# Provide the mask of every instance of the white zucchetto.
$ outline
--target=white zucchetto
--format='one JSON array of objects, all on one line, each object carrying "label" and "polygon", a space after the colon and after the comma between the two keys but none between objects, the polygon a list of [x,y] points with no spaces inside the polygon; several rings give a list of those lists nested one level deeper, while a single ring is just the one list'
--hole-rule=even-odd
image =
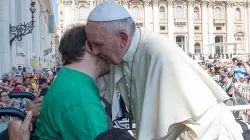
[{"label": "white zucchetto", "polygon": [[90,13],[87,19],[89,21],[111,21],[123,19],[130,17],[131,17],[129,13],[123,6],[111,1],[105,1],[96,6]]}]

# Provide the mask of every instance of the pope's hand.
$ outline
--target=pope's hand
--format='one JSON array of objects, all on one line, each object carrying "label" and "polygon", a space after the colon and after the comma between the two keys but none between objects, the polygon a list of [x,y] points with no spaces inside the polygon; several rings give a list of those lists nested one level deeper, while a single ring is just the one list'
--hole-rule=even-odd
[{"label": "pope's hand", "polygon": [[26,117],[23,122],[22,120],[16,119],[10,122],[8,126],[8,130],[9,138],[11,140],[29,140],[30,138],[30,133],[32,130],[32,113],[33,112],[29,111],[26,116]]}]

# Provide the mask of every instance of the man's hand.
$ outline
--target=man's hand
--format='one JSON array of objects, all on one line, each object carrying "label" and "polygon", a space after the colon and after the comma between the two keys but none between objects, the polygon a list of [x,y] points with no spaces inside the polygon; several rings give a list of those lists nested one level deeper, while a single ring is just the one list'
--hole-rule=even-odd
[{"label": "man's hand", "polygon": [[22,121],[18,119],[11,121],[8,125],[8,129],[9,139],[12,140],[29,140],[30,138],[30,133],[32,130],[32,113],[33,112],[29,111],[26,116],[26,118]]},{"label": "man's hand", "polygon": [[33,118],[37,118],[40,114],[40,110],[41,108],[42,102],[44,98],[43,96],[42,96],[38,98],[33,101],[29,102],[26,106],[26,110],[28,111],[32,111],[33,115]]}]

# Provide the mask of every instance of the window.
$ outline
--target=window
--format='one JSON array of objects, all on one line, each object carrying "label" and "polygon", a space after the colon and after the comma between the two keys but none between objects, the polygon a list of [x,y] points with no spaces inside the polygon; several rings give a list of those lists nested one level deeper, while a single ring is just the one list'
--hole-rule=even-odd
[{"label": "window", "polygon": [[183,36],[177,36],[176,39],[176,43],[184,52],[185,50],[185,37]]},{"label": "window", "polygon": [[160,12],[159,16],[161,20],[162,18],[162,20],[166,19],[165,8],[164,6],[161,6],[159,10]]},{"label": "window", "polygon": [[222,30],[222,27],[216,27],[216,30]]},{"label": "window", "polygon": [[223,36],[216,36],[215,39],[215,43],[218,43],[223,42]]},{"label": "window", "polygon": [[240,20],[241,18],[241,12],[240,8],[237,8],[236,11],[236,17],[235,15],[236,19],[236,20]]},{"label": "window", "polygon": [[195,26],[195,28],[194,26],[195,30],[199,30],[199,26]]},{"label": "window", "polygon": [[175,10],[175,18],[183,18],[183,10],[181,6],[177,6]]},{"label": "window", "polygon": [[131,13],[133,17],[133,18],[137,19],[140,18],[140,10],[138,6],[134,6],[132,9]]},{"label": "window", "polygon": [[194,50],[195,54],[200,53],[201,53],[201,48],[199,43],[195,43],[194,48]]},{"label": "window", "polygon": [[85,6],[81,6],[79,9],[79,19],[86,19],[88,15],[88,10]]},{"label": "window", "polygon": [[160,26],[160,30],[165,30],[165,26]]},{"label": "window", "polygon": [[[215,53],[218,54],[223,54],[223,48],[224,50],[223,46],[215,46]],[[223,36],[216,36],[215,39],[215,43],[218,43],[223,42]]]},{"label": "window", "polygon": [[195,7],[194,10],[194,19],[199,19],[199,11],[198,7]]},{"label": "window", "polygon": [[214,9],[214,19],[221,19],[221,9],[217,7]]},{"label": "window", "polygon": [[236,53],[244,51],[243,50],[242,39],[238,37],[236,40],[237,42],[238,43],[236,48],[234,49],[236,49],[235,52]]}]

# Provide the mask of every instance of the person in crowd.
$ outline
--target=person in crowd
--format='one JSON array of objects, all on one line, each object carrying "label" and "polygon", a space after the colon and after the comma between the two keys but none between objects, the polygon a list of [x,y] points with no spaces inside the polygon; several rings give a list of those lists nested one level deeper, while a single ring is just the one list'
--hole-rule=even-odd
[{"label": "person in crowd", "polygon": [[13,75],[15,77],[17,73],[17,70],[15,66],[13,66],[11,70],[12,77]]},{"label": "person in crowd", "polygon": [[13,107],[18,104],[16,103],[18,102],[14,102],[14,100],[9,99],[8,94],[9,93],[5,90],[1,90],[0,93],[0,106],[3,107]]},{"label": "person in crowd", "polygon": [[55,80],[52,84],[43,102],[40,115],[37,121],[36,128],[36,133],[39,138],[43,139],[80,140],[91,140],[101,133],[108,130],[108,126],[107,117],[104,108],[99,99],[99,91],[95,81],[99,77],[105,75],[109,70],[109,65],[98,57],[88,53],[90,51],[86,49],[88,44],[85,44],[86,40],[85,27],[81,25],[76,25],[66,31],[60,41],[59,50],[62,56],[62,60],[64,64]]},{"label": "person in crowd", "polygon": [[47,82],[47,79],[43,79],[45,78],[39,80],[39,84],[40,92],[39,97],[44,96],[45,98],[45,96],[49,90]]},{"label": "person in crowd", "polygon": [[232,68],[230,73],[228,74],[235,76],[233,77],[237,79],[241,78],[244,78],[250,74],[247,72],[247,71],[245,63],[244,64],[242,59],[235,59],[233,60],[234,64],[233,68]]},{"label": "person in crowd", "polygon": [[210,67],[210,72],[209,73],[212,78],[217,82],[219,81],[219,77],[218,72],[216,72],[214,67]]},{"label": "person in crowd", "polygon": [[22,66],[18,66],[17,73],[17,75],[23,76],[23,70]]},{"label": "person in crowd", "polygon": [[123,6],[111,1],[105,1],[94,8],[90,13],[87,19],[86,28],[86,33],[89,45],[85,47],[94,55],[98,56],[110,64],[114,64],[109,75],[107,76],[106,97],[109,101],[112,101],[112,119],[116,119],[118,105],[117,96],[114,92],[116,84],[117,85],[131,115],[135,121],[137,130],[136,135],[138,140],[150,140],[154,138],[167,140],[180,139],[190,140],[197,139],[220,139],[218,140],[232,139],[243,140],[239,126],[236,122],[230,110],[225,107],[223,101],[229,98],[228,96],[214,80],[192,60],[172,41],[163,36],[141,28],[137,28],[134,21],[128,12]]}]

